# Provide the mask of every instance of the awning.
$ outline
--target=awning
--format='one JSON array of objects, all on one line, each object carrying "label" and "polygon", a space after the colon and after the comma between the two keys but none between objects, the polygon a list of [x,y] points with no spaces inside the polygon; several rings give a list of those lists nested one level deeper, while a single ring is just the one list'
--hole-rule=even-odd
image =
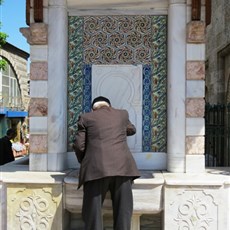
[{"label": "awning", "polygon": [[28,116],[28,112],[24,111],[7,111],[5,116],[8,117],[12,117],[10,118],[17,117],[27,117]]}]

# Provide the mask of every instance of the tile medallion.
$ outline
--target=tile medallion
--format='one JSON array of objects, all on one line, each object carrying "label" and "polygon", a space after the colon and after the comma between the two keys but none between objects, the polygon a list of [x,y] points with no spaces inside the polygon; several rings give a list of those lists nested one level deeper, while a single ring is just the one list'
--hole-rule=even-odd
[{"label": "tile medallion", "polygon": [[69,42],[68,85],[68,150],[72,151],[71,147],[77,129],[76,124],[78,117],[80,113],[90,111],[91,99],[91,79],[92,65],[102,65],[141,64],[143,67],[143,121],[142,130],[143,136],[142,145],[143,151],[147,152],[152,151],[162,152],[166,151],[166,89],[167,67],[167,36],[167,16],[144,16],[139,15],[135,16],[69,16]]}]

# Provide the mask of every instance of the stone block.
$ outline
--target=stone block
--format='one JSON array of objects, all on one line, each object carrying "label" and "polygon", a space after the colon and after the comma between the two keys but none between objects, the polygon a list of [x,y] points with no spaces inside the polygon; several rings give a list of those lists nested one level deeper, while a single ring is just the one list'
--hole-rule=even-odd
[{"label": "stone block", "polygon": [[47,116],[48,114],[48,99],[46,98],[32,98],[30,99],[29,110],[29,116],[31,117],[36,116],[40,117],[43,116]]},{"label": "stone block", "polygon": [[48,28],[47,24],[43,23],[31,23],[29,28],[21,28],[20,30],[23,35],[27,38],[27,42],[31,45],[44,45],[48,44]]},{"label": "stone block", "polygon": [[187,42],[190,43],[205,43],[205,29],[206,27],[204,22],[200,21],[192,21],[187,24]]},{"label": "stone block", "polygon": [[32,45],[34,46],[30,46],[30,58],[31,62],[47,61],[48,59],[48,46],[46,45]]},{"label": "stone block", "polygon": [[30,83],[30,97],[33,98],[47,98],[48,96],[48,83],[47,79],[46,81],[37,81],[31,80]]},{"label": "stone block", "polygon": [[205,171],[205,156],[203,155],[186,155],[186,164],[185,168],[186,173],[204,173]]},{"label": "stone block", "polygon": [[186,117],[204,117],[205,107],[205,102],[204,98],[187,98],[186,101]]},{"label": "stone block", "polygon": [[46,134],[48,131],[48,124],[47,117],[30,117],[29,120],[30,118],[29,124],[30,122],[30,133],[33,134]]},{"label": "stone block", "polygon": [[30,152],[33,153],[47,153],[48,149],[47,139],[48,139],[47,135],[30,134]]},{"label": "stone block", "polygon": [[187,72],[186,77],[187,75],[187,80],[204,80],[205,78],[205,62],[203,61],[187,61],[186,66],[187,68]]},{"label": "stone block", "polygon": [[48,158],[48,154],[46,153],[34,153],[30,152],[29,157],[30,158],[29,169],[30,171],[34,171],[41,172],[48,171],[48,166],[47,168],[48,162],[47,164],[48,159],[46,158]]},{"label": "stone block", "polygon": [[186,97],[191,98],[205,97],[205,81],[203,80],[187,80],[186,83]]},{"label": "stone block", "polygon": [[205,135],[205,122],[204,118],[186,118],[186,135],[189,136],[201,136]]},{"label": "stone block", "polygon": [[31,62],[30,67],[30,79],[33,80],[47,80],[48,78],[48,63],[46,62]]},{"label": "stone block", "polygon": [[204,136],[187,136],[186,139],[186,154],[204,154]]},{"label": "stone block", "polygon": [[187,51],[186,52],[187,60],[190,61],[205,61],[206,57],[205,56],[205,44],[187,44],[186,49]]}]

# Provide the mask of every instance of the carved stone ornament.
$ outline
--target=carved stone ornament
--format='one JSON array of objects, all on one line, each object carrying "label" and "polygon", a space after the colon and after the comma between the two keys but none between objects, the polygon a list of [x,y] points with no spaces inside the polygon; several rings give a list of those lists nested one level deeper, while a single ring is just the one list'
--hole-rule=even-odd
[{"label": "carved stone ornament", "polygon": [[212,230],[217,229],[217,220],[218,206],[214,200],[214,196],[208,193],[204,190],[190,191],[185,190],[178,193],[174,201],[170,205],[174,210],[173,218],[174,224],[178,226],[178,230],[186,229],[193,230],[201,229],[204,230]]},{"label": "carved stone ornament", "polygon": [[23,198],[20,204],[19,210],[16,214],[16,218],[18,216],[21,228],[22,229],[49,229],[50,221],[53,217],[53,215],[49,213],[49,204],[48,200],[45,199],[38,195],[34,194],[33,195]]},{"label": "carved stone ornament", "polygon": [[[13,183],[11,184],[7,184],[7,229],[18,230],[49,230],[53,229],[58,230],[62,229],[62,184],[56,184],[48,185],[44,184],[40,185],[30,184],[21,184]],[[39,176],[35,173],[34,172],[32,176],[39,182]],[[25,178],[30,178],[30,175],[25,175]]]}]

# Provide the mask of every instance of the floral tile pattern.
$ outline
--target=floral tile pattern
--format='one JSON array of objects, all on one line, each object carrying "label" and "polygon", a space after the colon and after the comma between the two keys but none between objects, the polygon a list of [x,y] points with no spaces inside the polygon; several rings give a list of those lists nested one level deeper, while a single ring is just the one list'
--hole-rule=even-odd
[{"label": "floral tile pattern", "polygon": [[97,64],[124,64],[151,63],[151,17],[147,16],[146,17],[140,16],[104,16],[100,17],[84,17],[84,59],[85,63],[90,64],[92,63]]},{"label": "floral tile pattern", "polygon": [[151,125],[152,135],[151,133],[152,138],[151,149],[154,152],[166,152],[167,138],[167,128],[166,124],[167,118],[167,100],[166,102],[167,92],[167,16],[153,16],[151,26],[152,24],[152,46],[151,44],[152,50],[152,67],[153,71],[152,76],[152,110]]},{"label": "floral tile pattern", "polygon": [[167,31],[167,16],[99,16],[95,17],[91,16],[80,17],[74,16],[69,16],[69,39],[68,90],[68,150],[71,151],[71,144],[73,143],[76,130],[76,122],[80,113],[90,111],[91,97],[91,64],[143,64],[143,147],[143,151],[151,151],[166,152],[166,89],[167,67],[166,37]]},{"label": "floral tile pattern", "polygon": [[73,151],[71,146],[73,142],[77,127],[76,125],[78,116],[82,111],[83,105],[83,77],[82,79],[83,73],[83,68],[82,70],[83,62],[83,18],[75,17],[69,17],[69,35],[68,50],[69,54],[68,61],[68,92],[67,113],[67,123],[68,128],[67,132],[68,140],[68,151]]}]

